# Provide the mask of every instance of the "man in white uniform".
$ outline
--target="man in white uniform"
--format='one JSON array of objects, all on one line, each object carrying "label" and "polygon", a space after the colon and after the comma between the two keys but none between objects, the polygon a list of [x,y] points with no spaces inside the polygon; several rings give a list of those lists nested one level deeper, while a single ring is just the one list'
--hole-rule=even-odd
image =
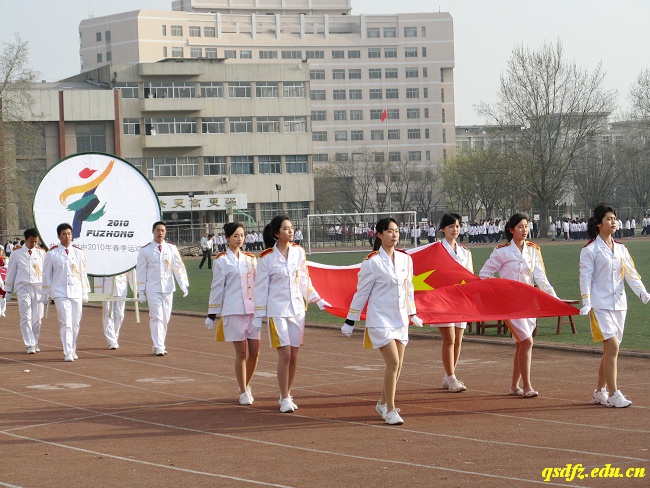
[{"label": "man in white uniform", "polygon": [[77,340],[82,312],[82,303],[87,303],[89,290],[85,255],[81,249],[72,245],[72,227],[66,223],[62,223],[56,229],[61,245],[53,246],[46,254],[43,269],[43,276],[41,301],[45,304],[50,296],[54,301],[60,326],[60,332],[64,353],[64,361],[71,362],[79,358],[76,352]]},{"label": "man in white uniform", "polygon": [[20,328],[28,354],[39,352],[38,341],[40,335],[42,306],[40,302],[42,281],[42,274],[45,257],[45,252],[37,245],[39,239],[37,229],[31,228],[24,232],[25,242],[24,246],[14,249],[13,256],[9,261],[5,282],[5,300],[10,301],[13,293],[17,297],[20,316]]},{"label": "man in white uniform", "polygon": [[142,247],[138,254],[136,269],[137,278],[138,298],[140,302],[148,301],[151,335],[153,343],[152,352],[157,356],[163,356],[167,353],[165,345],[165,340],[172,309],[173,295],[175,288],[174,276],[183,293],[183,297],[187,297],[189,284],[186,269],[176,246],[165,241],[166,231],[166,226],[164,222],[159,221],[153,224],[153,241]]},{"label": "man in white uniform", "polygon": [[[104,334],[108,343],[108,349],[113,350],[119,348],[118,338],[125,313],[125,301],[121,300],[102,301],[102,313]],[[115,276],[99,277],[94,277],[94,292],[100,294],[109,294],[114,297],[126,297],[129,287],[134,290],[133,276],[132,271]]]}]

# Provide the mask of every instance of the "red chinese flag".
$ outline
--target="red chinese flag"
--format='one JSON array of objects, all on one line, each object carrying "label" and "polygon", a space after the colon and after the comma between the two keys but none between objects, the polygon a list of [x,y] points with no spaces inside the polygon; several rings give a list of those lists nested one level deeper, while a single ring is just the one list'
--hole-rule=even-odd
[{"label": "red chinese flag", "polygon": [[[440,243],[434,243],[408,251],[413,260],[415,296],[417,314],[425,323],[434,324],[439,323],[488,321],[502,319],[575,315],[579,310],[534,287],[513,280],[499,279],[482,280],[468,271],[454,260]],[[333,306],[326,311],[336,316],[345,318],[356,289],[358,272],[361,264],[349,266],[331,266],[308,262],[310,277],[315,288],[323,298]]]},{"label": "red chinese flag", "polygon": [[381,121],[384,122],[387,118],[387,110],[385,107],[384,109],[381,116]]}]

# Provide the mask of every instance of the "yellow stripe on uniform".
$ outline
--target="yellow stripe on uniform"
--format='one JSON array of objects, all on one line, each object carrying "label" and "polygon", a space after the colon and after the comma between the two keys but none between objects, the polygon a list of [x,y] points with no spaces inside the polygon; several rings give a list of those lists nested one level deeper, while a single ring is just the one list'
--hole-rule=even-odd
[{"label": "yellow stripe on uniform", "polygon": [[517,343],[520,343],[521,341],[519,337],[517,336],[516,332],[513,327],[510,321],[508,320],[504,320],[504,321],[508,328],[511,333],[515,339]]},{"label": "yellow stripe on uniform", "polygon": [[593,309],[589,313],[591,331],[594,342],[604,342],[604,337],[601,330]]},{"label": "yellow stripe on uniform", "polygon": [[268,317],[269,328],[270,342],[271,347],[274,348],[278,349],[278,348],[282,347],[280,342],[279,335],[278,337],[276,326],[272,317]]},{"label": "yellow stripe on uniform", "polygon": [[368,328],[366,328],[364,334],[364,341],[363,345],[364,349],[373,349],[373,345],[371,340],[369,334]]},{"label": "yellow stripe on uniform", "polygon": [[217,325],[215,333],[215,338],[217,342],[225,342],[225,337],[223,325],[223,317],[221,317]]}]

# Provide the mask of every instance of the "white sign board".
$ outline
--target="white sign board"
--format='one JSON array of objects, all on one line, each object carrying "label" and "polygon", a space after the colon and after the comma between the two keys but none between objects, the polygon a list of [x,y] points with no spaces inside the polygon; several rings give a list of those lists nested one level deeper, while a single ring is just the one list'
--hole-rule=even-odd
[{"label": "white sign board", "polygon": [[186,194],[180,194],[176,195],[171,195],[159,196],[160,206],[164,213],[173,212],[205,211],[210,210],[226,210],[231,204],[233,208],[242,209],[246,209],[248,204],[246,194],[203,194],[190,197]]},{"label": "white sign board", "polygon": [[145,176],[131,164],[112,155],[96,153],[80,153],[64,159],[49,169],[36,191],[33,207],[34,221],[43,242],[49,247],[60,243],[55,229],[62,223],[69,223],[73,229],[73,244],[85,251],[88,273],[97,276],[109,276],[123,273],[136,266],[138,249],[152,240],[152,224],[162,218],[157,194]]}]

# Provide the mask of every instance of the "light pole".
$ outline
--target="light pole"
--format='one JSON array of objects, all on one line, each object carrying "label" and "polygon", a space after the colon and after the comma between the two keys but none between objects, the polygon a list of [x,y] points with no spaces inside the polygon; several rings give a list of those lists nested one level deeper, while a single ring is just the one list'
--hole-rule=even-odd
[{"label": "light pole", "polygon": [[188,196],[190,203],[190,244],[194,242],[193,239],[192,227],[193,225],[193,203],[194,193],[192,192],[188,192]]},{"label": "light pole", "polygon": [[275,185],[278,196],[278,203],[280,203],[280,197],[281,185],[279,184],[277,184]]}]

